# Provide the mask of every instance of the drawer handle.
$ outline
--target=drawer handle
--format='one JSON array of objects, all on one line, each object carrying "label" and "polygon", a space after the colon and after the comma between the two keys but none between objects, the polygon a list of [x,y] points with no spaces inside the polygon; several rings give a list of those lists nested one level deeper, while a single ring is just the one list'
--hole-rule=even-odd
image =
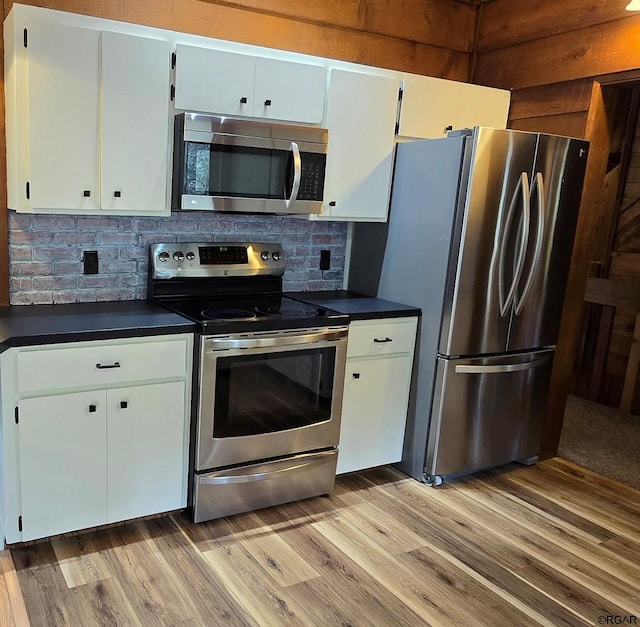
[{"label": "drawer handle", "polygon": [[97,369],[107,369],[120,368],[121,366],[120,362],[115,362],[111,364],[105,364],[97,363],[96,366]]},{"label": "drawer handle", "polygon": [[95,413],[97,409],[97,406],[94,404],[90,404],[89,407],[89,413]]},{"label": "drawer handle", "polygon": [[120,401],[120,408],[122,409],[126,409],[128,406],[128,402],[126,401]]},{"label": "drawer handle", "polygon": [[359,379],[360,377],[360,373],[353,373],[352,375],[353,379]]},{"label": "drawer handle", "polygon": [[393,341],[391,338],[387,337],[383,339],[374,338],[374,343],[388,343]]}]

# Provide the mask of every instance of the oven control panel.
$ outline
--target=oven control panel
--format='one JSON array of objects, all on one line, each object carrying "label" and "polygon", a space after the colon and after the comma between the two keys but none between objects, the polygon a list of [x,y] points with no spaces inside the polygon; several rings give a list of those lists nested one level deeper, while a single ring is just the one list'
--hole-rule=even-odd
[{"label": "oven control panel", "polygon": [[196,242],[160,243],[151,245],[149,251],[150,274],[152,279],[203,277],[224,277],[260,275],[281,276],[284,272],[284,257],[281,245],[276,243],[260,243],[240,242],[228,243]]}]

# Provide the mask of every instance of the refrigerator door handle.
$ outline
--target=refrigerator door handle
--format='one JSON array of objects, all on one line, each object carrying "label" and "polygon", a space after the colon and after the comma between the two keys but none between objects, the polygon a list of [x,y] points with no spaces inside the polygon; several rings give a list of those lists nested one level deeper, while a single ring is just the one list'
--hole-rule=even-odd
[{"label": "refrigerator door handle", "polygon": [[[522,172],[511,200],[501,237],[498,264],[499,273],[498,284],[500,311],[501,317],[505,317],[514,297],[516,288],[521,276],[525,260],[530,220],[530,207],[529,202],[530,194],[528,176],[526,172]],[[518,204],[517,201],[519,192],[521,191],[524,219],[518,256],[509,290],[505,297],[505,258],[509,235]]]},{"label": "refrigerator door handle", "polygon": [[538,214],[537,231],[534,255],[526,282],[519,300],[516,294],[515,315],[519,315],[522,310],[525,301],[532,287],[534,277],[537,273],[544,240],[544,218],[545,220],[544,209],[545,203],[543,174],[537,172],[531,188],[531,198],[537,189],[537,204]]},{"label": "refrigerator door handle", "polygon": [[455,372],[462,374],[480,374],[503,373],[508,373],[533,369],[541,366],[549,362],[550,357],[545,357],[528,362],[519,364],[495,365],[480,366],[468,365],[459,365],[455,366]]}]

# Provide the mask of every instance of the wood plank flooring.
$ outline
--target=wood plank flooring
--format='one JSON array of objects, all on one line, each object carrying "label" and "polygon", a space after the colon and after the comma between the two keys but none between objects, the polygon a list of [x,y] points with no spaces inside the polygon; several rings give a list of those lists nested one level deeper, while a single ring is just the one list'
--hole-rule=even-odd
[{"label": "wood plank flooring", "polygon": [[452,482],[437,489],[427,487],[388,467],[339,477],[334,494],[197,525],[181,514],[103,529],[0,552],[0,624],[21,626],[92,625],[192,626],[231,625],[373,625],[377,626],[408,625],[598,625],[603,616],[620,617],[631,625],[640,614],[640,492],[556,458],[531,467],[512,466]]}]

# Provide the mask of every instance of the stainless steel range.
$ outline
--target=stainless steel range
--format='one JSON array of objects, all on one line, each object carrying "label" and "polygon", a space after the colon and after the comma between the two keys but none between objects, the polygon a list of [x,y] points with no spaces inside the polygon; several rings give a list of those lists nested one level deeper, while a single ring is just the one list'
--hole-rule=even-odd
[{"label": "stainless steel range", "polygon": [[345,365],[348,317],[291,299],[282,294],[282,277],[285,267],[282,247],[276,243],[197,243],[155,244],[150,247],[148,298],[196,322],[198,333],[194,395],[195,403],[192,437],[190,501],[195,522],[207,520],[331,492],[334,485],[342,403],[342,389]]}]

